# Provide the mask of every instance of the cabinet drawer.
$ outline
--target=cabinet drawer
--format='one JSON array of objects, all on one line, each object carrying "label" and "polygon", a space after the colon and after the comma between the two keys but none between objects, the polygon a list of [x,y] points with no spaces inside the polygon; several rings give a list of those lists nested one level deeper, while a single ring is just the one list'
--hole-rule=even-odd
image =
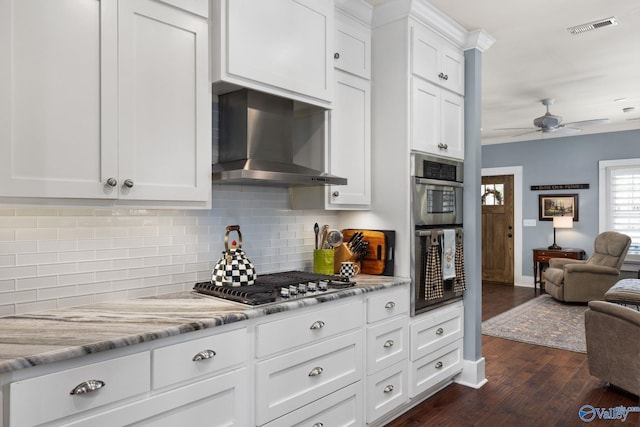
[{"label": "cabinet drawer", "polygon": [[386,292],[375,293],[367,298],[367,323],[373,323],[381,320],[388,319],[399,314],[408,313],[410,305],[409,291],[407,286],[403,286],[396,289]]},{"label": "cabinet drawer", "polygon": [[[150,391],[150,356],[148,351],[110,360],[11,383],[9,387],[9,417],[11,426],[32,426],[91,409],[146,392]],[[99,380],[105,384],[100,388],[84,394],[70,394],[79,384],[91,380]]]},{"label": "cabinet drawer", "polygon": [[463,304],[459,302],[427,313],[419,320],[413,322],[410,326],[411,352],[411,360],[414,361],[428,354],[441,347],[457,340],[463,337]]},{"label": "cabinet drawer", "polygon": [[356,382],[361,379],[363,374],[362,333],[359,331],[351,333],[317,344],[306,347],[256,364],[256,422],[260,425],[301,407],[329,394],[335,390]]},{"label": "cabinet drawer", "polygon": [[463,357],[462,352],[463,346],[462,339],[461,339],[437,350],[431,354],[412,363],[411,388],[411,396],[412,398],[421,393],[458,374],[463,369]]},{"label": "cabinet drawer", "polygon": [[409,345],[408,338],[408,326],[406,317],[400,317],[368,328],[367,333],[367,373],[372,374],[395,363],[407,358],[409,353],[408,349]]},{"label": "cabinet drawer", "polygon": [[319,426],[361,426],[365,423],[362,422],[362,397],[361,382],[358,382],[337,391],[325,397],[311,403],[305,407],[287,414],[268,424],[264,427]]},{"label": "cabinet drawer", "polygon": [[246,329],[240,329],[157,349],[153,351],[152,375],[154,388],[159,388],[185,380],[230,368],[236,365],[246,362],[248,350]]},{"label": "cabinet drawer", "polygon": [[64,427],[87,427],[140,426],[166,427],[203,425],[206,420],[206,426],[235,426],[242,427],[251,425],[250,415],[246,409],[248,404],[245,397],[248,392],[248,382],[246,369],[241,369],[171,390],[140,401],[118,406],[112,409],[69,423],[64,423]]},{"label": "cabinet drawer", "polygon": [[367,378],[367,390],[366,394],[367,410],[367,422],[371,422],[375,420],[408,401],[408,376],[406,363],[399,363],[383,370]]},{"label": "cabinet drawer", "polygon": [[348,303],[335,305],[322,309],[296,316],[291,316],[275,321],[257,325],[257,335],[256,354],[258,358],[274,354],[278,352],[334,336],[362,326],[362,300],[356,300]]},{"label": "cabinet drawer", "polygon": [[363,28],[362,29],[356,28],[356,23],[346,24],[337,19],[336,24],[335,41],[334,66],[339,69],[356,75],[366,79],[370,79],[370,32]]}]

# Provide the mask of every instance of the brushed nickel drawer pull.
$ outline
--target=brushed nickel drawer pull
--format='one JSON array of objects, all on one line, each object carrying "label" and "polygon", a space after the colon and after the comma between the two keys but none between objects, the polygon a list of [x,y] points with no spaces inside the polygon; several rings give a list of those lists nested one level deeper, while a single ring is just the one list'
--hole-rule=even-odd
[{"label": "brushed nickel drawer pull", "polygon": [[79,395],[88,393],[96,391],[100,389],[106,385],[104,381],[93,379],[95,380],[89,380],[81,383],[71,390],[70,395]]},{"label": "brushed nickel drawer pull", "polygon": [[212,350],[208,349],[206,350],[201,351],[195,355],[192,359],[193,362],[205,360],[213,358],[216,354],[216,352]]},{"label": "brushed nickel drawer pull", "polygon": [[395,307],[395,303],[394,301],[390,301],[385,304],[385,308],[390,309],[394,308]]},{"label": "brushed nickel drawer pull", "polygon": [[319,422],[320,423],[316,423],[311,427],[323,427],[324,425],[323,423]]},{"label": "brushed nickel drawer pull", "polygon": [[438,335],[442,335],[444,332],[443,328],[438,328],[435,333]]},{"label": "brushed nickel drawer pull", "polygon": [[316,367],[312,369],[308,375],[309,376],[311,377],[320,375],[323,371],[323,368],[321,367]]},{"label": "brushed nickel drawer pull", "polygon": [[393,391],[394,390],[394,386],[392,385],[387,385],[383,390],[384,393],[389,393]]},{"label": "brushed nickel drawer pull", "polygon": [[325,322],[318,320],[319,321],[315,321],[310,327],[311,330],[314,330],[323,328],[325,326]]},{"label": "brushed nickel drawer pull", "polygon": [[441,369],[443,367],[443,363],[440,361],[438,362],[437,362],[435,366],[437,370],[438,369]]},{"label": "brushed nickel drawer pull", "polygon": [[384,343],[384,347],[387,348],[392,347],[394,345],[394,341],[392,340],[388,340]]}]

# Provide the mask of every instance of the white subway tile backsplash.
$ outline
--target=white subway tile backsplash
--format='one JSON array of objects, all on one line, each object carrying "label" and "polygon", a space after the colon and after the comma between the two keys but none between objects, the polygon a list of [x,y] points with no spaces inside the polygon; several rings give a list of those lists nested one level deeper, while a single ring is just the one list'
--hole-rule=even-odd
[{"label": "white subway tile backsplash", "polygon": [[33,277],[37,276],[37,268],[34,264],[33,266],[26,266],[6,267],[0,268],[0,279],[18,278]]},{"label": "white subway tile backsplash", "polygon": [[[199,210],[48,207],[0,208],[0,316],[46,309],[190,290],[195,282],[210,280],[211,270],[224,251],[225,226],[235,224],[241,225],[244,249],[260,274],[293,269],[311,270],[313,244],[313,226],[315,222],[335,227],[337,213],[324,211],[292,211],[289,207],[289,194],[286,188],[231,185],[213,185],[214,208],[207,210]],[[231,233],[231,240],[237,240],[237,233]]]},{"label": "white subway tile backsplash", "polygon": [[16,289],[15,279],[9,279],[7,280],[0,280],[0,306],[3,302],[3,301],[1,293],[15,291]]},{"label": "white subway tile backsplash", "polygon": [[46,300],[59,298],[63,298],[73,296],[77,296],[77,287],[72,285],[73,286],[60,286],[53,288],[46,288],[38,290],[38,299],[42,300]]}]

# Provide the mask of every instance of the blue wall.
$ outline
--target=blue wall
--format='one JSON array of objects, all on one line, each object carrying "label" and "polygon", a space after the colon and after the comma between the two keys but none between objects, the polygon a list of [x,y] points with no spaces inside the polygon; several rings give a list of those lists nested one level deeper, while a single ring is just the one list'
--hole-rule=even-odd
[{"label": "blue wall", "polygon": [[[565,137],[552,139],[527,141],[504,144],[486,145],[482,147],[482,168],[523,166],[522,209],[524,219],[536,219],[536,227],[523,227],[523,275],[532,275],[532,248],[547,247],[553,242],[553,229],[549,221],[538,221],[538,194],[556,194],[577,193],[579,197],[579,221],[575,223],[573,229],[557,230],[556,239],[558,244],[563,247],[576,247],[585,249],[588,257],[592,252],[594,237],[598,234],[599,208],[598,202],[599,188],[598,161],[640,157],[640,130]],[[531,185],[546,185],[549,184],[589,184],[590,188],[585,190],[530,191]]]}]

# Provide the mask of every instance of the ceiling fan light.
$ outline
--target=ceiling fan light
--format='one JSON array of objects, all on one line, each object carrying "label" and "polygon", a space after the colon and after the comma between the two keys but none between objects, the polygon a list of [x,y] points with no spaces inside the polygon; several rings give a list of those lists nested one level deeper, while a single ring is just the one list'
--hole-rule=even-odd
[{"label": "ceiling fan light", "polygon": [[614,25],[618,25],[618,20],[614,17],[610,17],[608,18],[599,20],[567,28],[570,34],[575,35],[582,34],[582,33]]}]

